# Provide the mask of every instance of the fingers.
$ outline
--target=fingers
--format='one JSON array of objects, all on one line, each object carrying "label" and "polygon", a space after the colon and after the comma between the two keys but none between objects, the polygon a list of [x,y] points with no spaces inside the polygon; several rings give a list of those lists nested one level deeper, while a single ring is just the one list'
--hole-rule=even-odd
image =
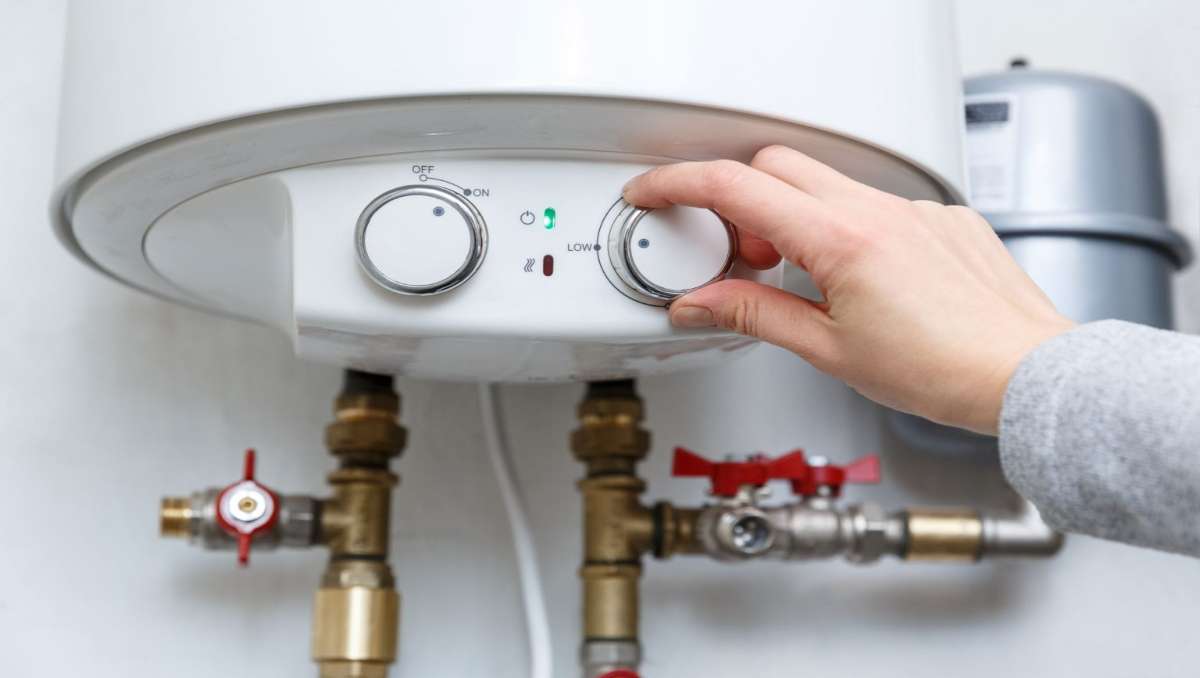
[{"label": "fingers", "polygon": [[781,255],[769,241],[760,238],[738,227],[738,247],[739,257],[751,267],[757,270],[765,270],[775,267],[781,260]]},{"label": "fingers", "polygon": [[[738,227],[741,232],[771,243],[778,252],[806,267],[809,255],[831,244],[826,226],[830,220],[827,207],[815,198],[771,175],[734,161],[720,160],[709,162],[688,162],[658,167],[633,179],[624,189],[625,200],[641,207],[659,208],[680,205],[712,209]],[[757,246],[750,241],[751,250],[758,254]]]},{"label": "fingers", "polygon": [[773,176],[818,198],[852,197],[876,190],[847,177],[831,167],[820,162],[803,153],[781,145],[772,145],[759,150],[752,159],[750,166]]},{"label": "fingers", "polygon": [[832,319],[811,301],[776,288],[745,280],[726,280],[709,285],[683,296],[670,305],[670,319],[677,327],[721,327],[783,347],[818,365],[829,365],[833,359],[835,348]]}]

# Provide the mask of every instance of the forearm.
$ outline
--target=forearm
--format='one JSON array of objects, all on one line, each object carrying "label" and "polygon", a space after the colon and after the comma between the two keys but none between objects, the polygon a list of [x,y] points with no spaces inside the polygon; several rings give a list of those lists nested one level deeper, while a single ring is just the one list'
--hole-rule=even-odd
[{"label": "forearm", "polygon": [[1044,518],[1056,528],[1174,552],[1200,555],[1200,339],[1117,321],[1088,324],[1044,342],[1023,360],[1007,387],[1000,422],[1000,453],[1005,473],[1015,489],[1038,506]]}]

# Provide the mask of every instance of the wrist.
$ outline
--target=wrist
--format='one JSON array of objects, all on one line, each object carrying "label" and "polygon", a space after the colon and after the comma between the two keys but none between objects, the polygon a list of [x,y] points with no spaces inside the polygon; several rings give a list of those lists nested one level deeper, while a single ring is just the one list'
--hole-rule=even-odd
[{"label": "wrist", "polygon": [[1048,340],[1067,332],[1075,327],[1076,323],[1061,315],[1055,314],[1040,322],[1032,324],[1013,336],[1012,347],[989,365],[983,367],[978,395],[956,425],[978,433],[997,436],[1004,397],[1013,376],[1027,356]]}]

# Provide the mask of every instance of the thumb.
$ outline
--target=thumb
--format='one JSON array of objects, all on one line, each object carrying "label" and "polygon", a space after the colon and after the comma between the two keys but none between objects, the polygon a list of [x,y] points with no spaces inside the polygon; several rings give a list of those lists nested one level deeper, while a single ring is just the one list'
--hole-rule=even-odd
[{"label": "thumb", "polygon": [[777,288],[746,280],[726,280],[711,284],[682,296],[671,304],[669,311],[672,324],[680,328],[719,327],[760,339],[787,349],[812,362],[828,362],[834,347],[832,319],[812,301]]}]

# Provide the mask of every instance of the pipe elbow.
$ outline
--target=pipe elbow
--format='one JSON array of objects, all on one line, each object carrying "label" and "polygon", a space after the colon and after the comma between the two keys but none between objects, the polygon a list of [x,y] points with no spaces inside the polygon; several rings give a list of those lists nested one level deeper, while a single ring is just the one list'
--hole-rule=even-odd
[{"label": "pipe elbow", "polygon": [[983,541],[981,557],[1052,557],[1062,549],[1066,537],[1045,522],[1036,508],[1030,502],[1025,502],[1020,512],[1016,516],[1008,517],[985,516],[983,522]]}]

